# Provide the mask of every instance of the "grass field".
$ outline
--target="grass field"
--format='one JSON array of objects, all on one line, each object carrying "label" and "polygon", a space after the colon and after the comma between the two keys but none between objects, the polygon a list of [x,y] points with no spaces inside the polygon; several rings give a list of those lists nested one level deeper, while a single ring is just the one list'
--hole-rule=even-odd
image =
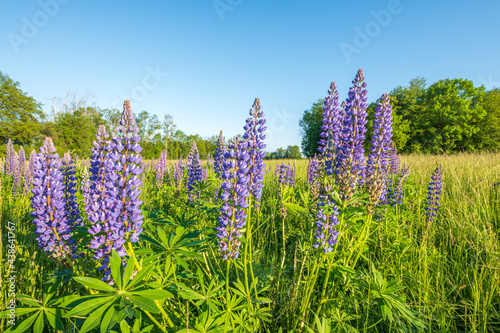
[{"label": "grass field", "polygon": [[[307,179],[307,160],[287,161],[267,161],[261,210],[250,209],[239,258],[229,264],[220,258],[215,233],[219,209],[214,199],[218,181],[211,170],[201,188],[201,195],[195,204],[188,204],[185,187],[166,184],[157,189],[154,170],[146,171],[142,196],[145,219],[143,237],[127,255],[138,257],[137,271],[143,272],[152,262],[155,266],[143,277],[143,287],[167,290],[170,296],[160,300],[150,297],[157,312],[150,310],[151,304],[140,306],[124,301],[115,307],[117,319],[113,325],[103,326],[102,321],[109,308],[98,318],[96,331],[127,331],[126,326],[132,331],[249,332],[500,332],[500,185],[500,154],[479,153],[448,156],[401,156],[401,161],[411,168],[405,184],[402,204],[387,207],[386,215],[369,217],[359,202],[341,212],[340,237],[334,251],[327,256],[314,249],[314,206]],[[43,332],[52,332],[54,314],[67,332],[79,332],[92,312],[76,314],[69,312],[80,302],[68,295],[95,295],[106,293],[80,283],[74,276],[103,277],[83,236],[79,246],[86,254],[72,264],[55,263],[39,248],[30,215],[30,195],[12,196],[12,178],[2,175],[1,204],[1,304],[7,308],[10,287],[8,262],[9,222],[15,224],[16,258],[15,288],[18,295],[17,307],[34,308],[39,300],[54,313],[36,318],[30,324],[36,332],[42,320]],[[438,164],[443,169],[443,195],[437,216],[427,229],[425,210],[428,184],[432,173]],[[296,186],[280,188],[274,171],[281,162],[296,164]],[[11,327],[4,310],[0,326],[1,333]],[[58,301],[48,306],[44,301],[44,291]],[[76,169],[79,187],[85,166],[79,165]],[[58,278],[64,279],[56,289],[48,289]],[[19,311],[17,323],[36,312],[23,315]],[[80,190],[77,195],[83,208]]]}]

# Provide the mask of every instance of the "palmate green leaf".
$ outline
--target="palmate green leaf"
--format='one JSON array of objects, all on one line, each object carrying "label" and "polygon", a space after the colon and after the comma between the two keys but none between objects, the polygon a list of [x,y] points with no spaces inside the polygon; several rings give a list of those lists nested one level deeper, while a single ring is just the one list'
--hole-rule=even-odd
[{"label": "palmate green leaf", "polygon": [[113,306],[114,299],[111,299],[106,303],[101,306],[90,314],[90,315],[85,321],[80,330],[80,333],[84,333],[89,331],[99,325],[100,321],[101,323],[101,318],[104,312],[108,309]]},{"label": "palmate green leaf", "polygon": [[125,320],[121,320],[123,321],[120,321],[120,329],[122,333],[131,333],[130,328],[128,324]]},{"label": "palmate green leaf", "polygon": [[118,297],[119,296],[100,296],[102,297],[95,298],[80,304],[74,308],[65,315],[65,317],[78,316],[84,316],[91,312],[93,310],[109,302],[115,301]]},{"label": "palmate green leaf", "polygon": [[43,303],[36,300],[30,296],[22,294],[17,294],[16,297],[17,300],[24,304],[29,305],[36,307],[41,307]]},{"label": "palmate green leaf", "polygon": [[[115,250],[113,250],[112,253],[110,260],[111,273],[114,280],[118,289],[122,290],[122,286],[123,266],[122,260],[121,258]],[[113,290],[114,292],[114,288],[112,288]]]},{"label": "palmate green leaf", "polygon": [[[163,247],[161,243],[159,241],[152,237],[145,235],[141,234],[140,237],[142,239],[149,243],[158,247]],[[144,249],[139,250],[140,251]]]},{"label": "palmate green leaf", "polygon": [[[15,313],[16,317],[32,312],[37,311],[40,309],[38,308],[15,308]],[[10,318],[8,316],[10,313],[10,309],[7,309],[0,312],[0,319]]]},{"label": "palmate green leaf", "polygon": [[64,330],[64,326],[60,318],[50,311],[48,310],[54,310],[52,309],[46,309],[45,314],[50,325],[55,329],[60,331]]},{"label": "palmate green leaf", "polygon": [[43,333],[44,325],[44,312],[42,311],[40,311],[40,313],[34,324],[33,329],[33,333]]},{"label": "palmate green leaf", "polygon": [[41,311],[38,311],[38,312],[27,318],[24,321],[16,323],[14,326],[9,327],[9,329],[4,333],[19,333],[24,332],[30,328],[41,313]]},{"label": "palmate green leaf", "polygon": [[135,290],[131,292],[130,293],[130,294],[139,296],[152,300],[163,299],[172,298],[173,294],[167,291],[160,289],[149,289],[145,290],[141,290],[137,291]]},{"label": "palmate green leaf", "polygon": [[101,322],[100,331],[102,333],[108,333],[112,326],[113,327],[115,323],[112,319],[115,311],[117,311],[115,307],[116,306],[112,306],[107,309],[107,310],[102,318]]},{"label": "palmate green leaf", "polygon": [[145,310],[154,313],[158,313],[160,312],[154,301],[148,299],[140,296],[130,295],[128,297],[131,302],[142,310]]},{"label": "palmate green leaf", "polygon": [[123,289],[125,290],[129,290],[133,287],[135,286],[143,280],[151,273],[154,268],[157,262],[153,262],[138,272],[138,274],[129,282],[125,285]]},{"label": "palmate green leaf", "polygon": [[92,289],[111,292],[116,293],[117,291],[118,290],[114,288],[102,281],[94,278],[88,277],[74,277],[73,279],[83,285],[88,287]]}]

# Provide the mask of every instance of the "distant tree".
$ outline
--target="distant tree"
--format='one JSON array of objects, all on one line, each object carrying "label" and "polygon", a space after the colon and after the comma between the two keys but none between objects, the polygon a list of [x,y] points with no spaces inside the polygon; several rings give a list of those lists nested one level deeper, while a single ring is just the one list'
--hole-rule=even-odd
[{"label": "distant tree", "polygon": [[286,151],[286,158],[291,159],[301,159],[302,157],[301,153],[300,152],[300,148],[296,145],[290,146],[292,145],[288,145]]},{"label": "distant tree", "polygon": [[5,153],[5,145],[10,137],[14,145],[23,145],[31,148],[41,139],[42,122],[45,117],[41,109],[41,104],[37,103],[34,99],[21,90],[18,83],[9,78],[6,74],[0,72],[0,141],[2,152]]},{"label": "distant tree", "polygon": [[486,115],[483,120],[481,127],[483,134],[482,140],[484,144],[484,148],[493,151],[500,151],[500,88],[496,88],[486,92],[483,101],[483,107],[486,113]]},{"label": "distant tree", "polygon": [[167,152],[167,156],[172,156],[173,154],[173,150],[169,148],[169,143],[172,139],[177,128],[177,127],[173,121],[173,116],[169,114],[166,114],[163,121],[162,126],[164,133],[165,143],[165,147]]},{"label": "distant tree", "polygon": [[162,127],[160,122],[156,114],[151,114],[147,111],[143,110],[136,117],[136,124],[139,128],[139,134],[141,137],[141,143],[148,143]]},{"label": "distant tree", "polygon": [[483,145],[481,141],[482,132],[480,127],[486,115],[482,105],[482,101],[484,97],[484,87],[474,87],[472,81],[460,79],[447,79],[436,82],[427,89],[423,98],[423,106],[419,120],[411,123],[419,129],[415,136],[416,141],[420,144],[424,152],[433,153],[450,153],[462,151],[473,151],[480,150]]},{"label": "distant tree", "polygon": [[319,100],[318,102],[314,103],[310,110],[305,110],[303,116],[299,122],[300,129],[300,133],[302,137],[301,147],[303,152],[306,157],[311,157],[315,155],[317,151],[319,145],[321,128],[322,124],[323,104],[323,100]]}]

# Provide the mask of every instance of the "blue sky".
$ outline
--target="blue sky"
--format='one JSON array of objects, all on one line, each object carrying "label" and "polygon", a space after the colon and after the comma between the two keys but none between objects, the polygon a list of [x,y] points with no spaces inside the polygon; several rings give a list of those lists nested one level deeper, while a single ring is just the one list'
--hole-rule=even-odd
[{"label": "blue sky", "polygon": [[250,0],[162,1],[109,1],[43,0],[39,1],[0,1],[0,70],[21,83],[21,88],[40,102],[45,103],[44,110],[49,111],[53,96],[63,97],[67,89],[93,93],[93,103],[103,108],[121,105],[123,98],[130,98],[134,112],[148,110],[162,118],[165,113],[173,115],[174,121],[183,132],[208,137],[223,130],[226,137],[241,133],[244,121],[255,97],[259,97],[268,120],[268,151],[300,142],[298,120],[314,101],[325,96],[331,81],[336,81],[343,99],[359,67],[364,69],[371,102],[398,85],[405,85],[412,77],[425,76],[430,83],[447,78],[467,78],[489,89],[500,85],[499,1],[427,1],[421,0],[357,1],[309,0],[269,1]]}]

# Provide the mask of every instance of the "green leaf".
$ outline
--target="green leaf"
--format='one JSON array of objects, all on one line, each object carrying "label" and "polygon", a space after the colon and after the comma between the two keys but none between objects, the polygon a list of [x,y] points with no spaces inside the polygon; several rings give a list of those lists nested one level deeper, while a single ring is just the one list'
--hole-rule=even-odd
[{"label": "green leaf", "polygon": [[[40,309],[38,308],[15,308],[15,313],[16,317],[32,312],[37,311]],[[11,309],[7,309],[0,312],[0,319],[5,318],[9,318],[10,310]]]},{"label": "green leaf", "polygon": [[132,263],[128,263],[126,266],[124,275],[123,284],[122,290],[125,290],[130,281],[132,275],[134,270],[134,266]]},{"label": "green leaf", "polygon": [[169,292],[161,289],[147,289],[149,290],[135,291],[129,292],[133,295],[144,297],[151,300],[162,299],[172,298],[173,296],[174,295]]},{"label": "green leaf", "polygon": [[121,320],[123,321],[120,321],[120,329],[122,333],[130,333],[130,328],[128,324],[125,320]]},{"label": "green leaf", "polygon": [[111,327],[113,327],[115,323],[112,320],[113,315],[116,310],[114,306],[111,306],[106,312],[103,317],[101,323],[100,329],[101,333],[107,333]]},{"label": "green leaf", "polygon": [[80,330],[80,333],[84,333],[96,327],[100,323],[102,314],[110,307],[112,307],[111,303],[115,300],[110,300],[108,303],[104,304],[98,309],[91,313],[82,326]]},{"label": "green leaf", "polygon": [[154,268],[156,264],[157,263],[153,263],[148,266],[147,266],[138,272],[138,273],[134,278],[127,286],[126,290],[130,290],[131,288],[139,283],[145,278],[149,275]]},{"label": "green leaf", "polygon": [[122,286],[123,266],[122,260],[121,258],[115,250],[113,250],[112,253],[110,260],[111,272],[113,278],[115,282],[118,289],[122,290]]},{"label": "green leaf", "polygon": [[43,333],[44,325],[44,316],[43,311],[40,311],[40,313],[34,324],[33,329],[33,333]]},{"label": "green leaf", "polygon": [[283,204],[287,209],[291,209],[291,210],[299,213],[307,211],[305,210],[307,209],[297,204],[288,202],[284,202]]},{"label": "green leaf", "polygon": [[92,311],[93,310],[109,302],[116,300],[117,296],[102,296],[104,297],[95,298],[80,304],[74,308],[64,316],[66,317],[77,316],[82,316],[86,315]]},{"label": "green leaf", "polygon": [[45,314],[50,325],[55,329],[59,331],[63,331],[64,330],[64,326],[62,322],[59,317],[48,311],[45,311]]},{"label": "green leaf", "polygon": [[112,292],[116,293],[118,291],[117,290],[104,282],[100,280],[94,278],[86,277],[74,277],[74,280],[85,286],[90,287],[88,288],[104,291]]},{"label": "green leaf", "polygon": [[15,333],[20,333],[25,331],[31,327],[37,318],[40,313],[41,312],[37,312],[23,321],[15,325],[6,332]]},{"label": "green leaf", "polygon": [[138,307],[142,310],[145,310],[154,313],[158,313],[160,312],[158,308],[154,302],[146,298],[140,296],[136,296],[130,295],[128,297],[132,303]]}]

